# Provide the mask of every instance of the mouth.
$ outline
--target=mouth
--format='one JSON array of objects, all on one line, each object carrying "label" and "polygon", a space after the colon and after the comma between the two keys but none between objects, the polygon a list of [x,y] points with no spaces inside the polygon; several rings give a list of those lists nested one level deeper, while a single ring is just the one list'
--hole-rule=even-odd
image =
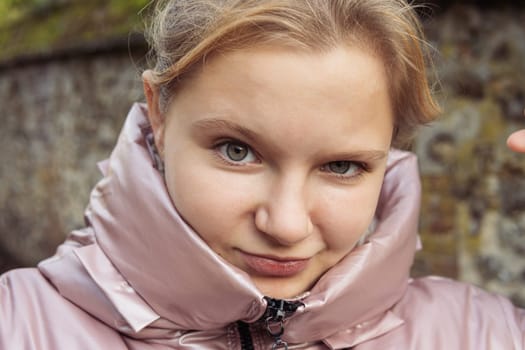
[{"label": "mouth", "polygon": [[303,271],[307,266],[311,258],[286,258],[253,254],[240,251],[240,254],[245,264],[255,273],[259,275],[271,277],[289,277],[297,274]]}]

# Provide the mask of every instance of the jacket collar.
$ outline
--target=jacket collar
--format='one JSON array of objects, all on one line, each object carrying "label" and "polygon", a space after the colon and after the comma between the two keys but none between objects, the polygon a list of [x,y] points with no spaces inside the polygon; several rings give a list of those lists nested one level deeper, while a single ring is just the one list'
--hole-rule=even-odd
[{"label": "jacket collar", "polygon": [[[135,103],[129,114],[109,161],[102,165],[104,177],[93,189],[86,215],[90,228],[73,232],[54,257],[42,262],[39,267],[65,297],[108,324],[128,334],[147,333],[150,325],[168,321],[172,330],[203,330],[220,328],[238,320],[254,322],[265,312],[266,302],[247,274],[226,262],[211,250],[177,213],[166,190],[162,176],[153,166],[141,129],[147,123],[145,106]],[[415,156],[402,151],[391,151],[377,213],[378,225],[366,243],[358,247],[322,277],[303,300],[304,305],[287,322],[283,339],[293,343],[322,340],[331,348],[349,347],[382,334],[402,324],[402,320],[388,310],[403,296],[417,242],[416,232],[419,210],[420,186]]]}]

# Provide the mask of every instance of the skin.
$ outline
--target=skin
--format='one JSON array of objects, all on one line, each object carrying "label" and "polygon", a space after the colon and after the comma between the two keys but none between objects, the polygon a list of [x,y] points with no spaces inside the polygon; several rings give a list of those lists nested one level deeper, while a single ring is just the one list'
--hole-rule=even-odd
[{"label": "skin", "polygon": [[159,152],[164,159],[166,184],[175,206],[181,215],[213,250],[228,262],[247,273],[262,293],[275,298],[291,298],[308,290],[322,275],[350,252],[373,219],[383,179],[393,131],[393,115],[382,60],[357,47],[336,47],[326,52],[316,53],[273,46],[243,49],[217,56],[207,62],[198,73],[178,90],[165,114],[160,113],[157,87],[151,83],[151,71],[146,71],[143,76],[150,120]]},{"label": "skin", "polygon": [[507,140],[507,144],[510,149],[516,152],[525,153],[525,128],[524,130],[520,130],[515,132],[511,134]]},{"label": "skin", "polygon": [[[508,137],[507,142],[508,147],[512,150],[516,152],[525,153],[525,129],[521,129],[513,133]],[[525,109],[524,111],[524,116],[525,114]]]}]

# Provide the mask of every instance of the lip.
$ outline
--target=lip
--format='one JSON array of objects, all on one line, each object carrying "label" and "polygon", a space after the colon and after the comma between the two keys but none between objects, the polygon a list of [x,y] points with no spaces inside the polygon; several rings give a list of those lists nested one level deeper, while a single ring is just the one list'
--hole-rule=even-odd
[{"label": "lip", "polygon": [[264,255],[258,255],[240,251],[240,254],[245,264],[254,272],[259,275],[271,277],[289,277],[298,274],[306,268],[311,258],[297,258],[279,257]]}]

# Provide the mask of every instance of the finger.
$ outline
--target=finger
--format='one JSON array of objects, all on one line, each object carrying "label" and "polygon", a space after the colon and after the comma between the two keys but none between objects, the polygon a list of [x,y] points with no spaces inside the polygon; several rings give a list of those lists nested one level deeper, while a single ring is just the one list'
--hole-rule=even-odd
[{"label": "finger", "polygon": [[507,146],[512,150],[516,152],[518,152],[525,153],[525,129],[514,132],[510,135],[507,140]]}]

